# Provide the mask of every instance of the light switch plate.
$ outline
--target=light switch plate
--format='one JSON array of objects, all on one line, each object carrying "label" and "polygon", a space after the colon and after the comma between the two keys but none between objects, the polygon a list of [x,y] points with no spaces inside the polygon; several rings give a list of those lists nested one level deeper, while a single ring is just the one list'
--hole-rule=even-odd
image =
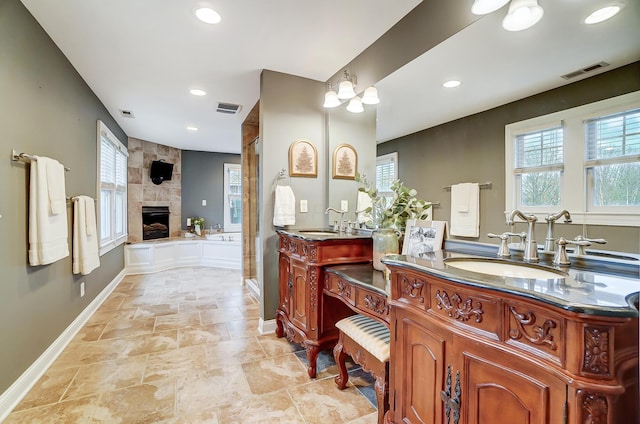
[{"label": "light switch plate", "polygon": [[207,202],[204,198],[202,201],[202,206],[206,206],[207,204]]},{"label": "light switch plate", "polygon": [[348,200],[341,200],[341,211],[347,212],[348,210]]},{"label": "light switch plate", "polygon": [[300,211],[301,213],[305,213],[308,212],[308,205],[307,200],[300,200]]}]

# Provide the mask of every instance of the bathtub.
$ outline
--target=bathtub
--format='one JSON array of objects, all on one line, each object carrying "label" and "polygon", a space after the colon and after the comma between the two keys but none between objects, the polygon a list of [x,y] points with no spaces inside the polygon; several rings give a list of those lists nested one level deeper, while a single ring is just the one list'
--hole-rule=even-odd
[{"label": "bathtub", "polygon": [[179,238],[163,239],[130,244],[125,246],[125,271],[130,274],[149,273],[184,266],[205,266],[229,269],[240,270],[242,263],[242,233],[216,233],[203,238]]}]

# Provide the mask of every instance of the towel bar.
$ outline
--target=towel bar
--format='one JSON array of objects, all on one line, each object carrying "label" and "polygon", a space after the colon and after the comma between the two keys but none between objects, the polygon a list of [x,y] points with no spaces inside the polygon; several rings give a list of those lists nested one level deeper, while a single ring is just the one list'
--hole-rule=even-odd
[{"label": "towel bar", "polygon": [[[485,189],[492,188],[492,182],[486,182],[484,183],[480,183],[479,186],[480,189]],[[447,185],[449,186],[443,186],[442,188],[445,190],[451,190],[451,185]]]},{"label": "towel bar", "polygon": [[[12,161],[17,162],[21,161],[27,163],[35,159],[33,156],[25,153],[17,153],[15,149],[12,149]],[[72,170],[68,167],[64,167],[64,170],[68,172]]]}]

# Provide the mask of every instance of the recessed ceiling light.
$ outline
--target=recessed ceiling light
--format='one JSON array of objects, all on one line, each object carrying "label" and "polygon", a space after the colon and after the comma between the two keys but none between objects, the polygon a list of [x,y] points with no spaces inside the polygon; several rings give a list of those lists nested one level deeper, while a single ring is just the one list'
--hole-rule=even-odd
[{"label": "recessed ceiling light", "polygon": [[195,132],[198,131],[198,128],[194,126],[188,126],[185,128],[189,131]]},{"label": "recessed ceiling light", "polygon": [[585,17],[584,23],[589,24],[594,24],[602,22],[611,18],[617,14],[622,8],[622,4],[612,4],[597,10],[592,13],[586,18]]},{"label": "recessed ceiling light", "polygon": [[195,13],[196,17],[202,21],[209,24],[218,24],[221,20],[221,16],[217,12],[212,9],[205,7],[196,10]]},{"label": "recessed ceiling light", "polygon": [[199,96],[205,96],[207,92],[201,89],[191,89],[190,92],[192,95]]},{"label": "recessed ceiling light", "polygon": [[457,80],[451,80],[444,82],[442,85],[447,88],[452,88],[457,87],[461,85],[461,82]]}]

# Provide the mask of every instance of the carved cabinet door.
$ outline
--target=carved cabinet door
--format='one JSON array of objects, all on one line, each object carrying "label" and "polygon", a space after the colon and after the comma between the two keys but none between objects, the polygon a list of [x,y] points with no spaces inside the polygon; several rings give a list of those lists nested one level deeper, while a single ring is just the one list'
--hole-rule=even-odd
[{"label": "carved cabinet door", "polygon": [[281,254],[280,253],[279,260],[279,308],[287,314],[290,314],[290,300],[292,292],[292,276],[290,273],[290,261],[287,255]]},{"label": "carved cabinet door", "polygon": [[556,377],[545,371],[543,367],[527,364],[523,361],[509,361],[509,355],[485,345],[481,345],[469,339],[455,338],[454,341],[457,366],[460,371],[460,383],[461,417],[459,424],[494,424],[498,422],[513,424],[551,424],[562,423],[565,411],[566,391],[566,384]]},{"label": "carved cabinet door", "polygon": [[307,269],[305,263],[291,258],[290,263],[291,284],[292,286],[290,301],[290,319],[295,326],[308,334],[309,327],[308,318],[308,304]]},{"label": "carved cabinet door", "polygon": [[430,424],[446,423],[445,410],[445,402],[443,402],[443,393],[446,383],[445,378],[448,360],[447,355],[451,341],[451,335],[435,326],[425,326],[426,321],[410,311],[394,307],[391,324],[396,326],[396,338],[391,341],[394,354],[391,360],[395,362],[392,373],[395,401],[395,408],[393,421],[397,423],[417,424],[421,423]]}]

